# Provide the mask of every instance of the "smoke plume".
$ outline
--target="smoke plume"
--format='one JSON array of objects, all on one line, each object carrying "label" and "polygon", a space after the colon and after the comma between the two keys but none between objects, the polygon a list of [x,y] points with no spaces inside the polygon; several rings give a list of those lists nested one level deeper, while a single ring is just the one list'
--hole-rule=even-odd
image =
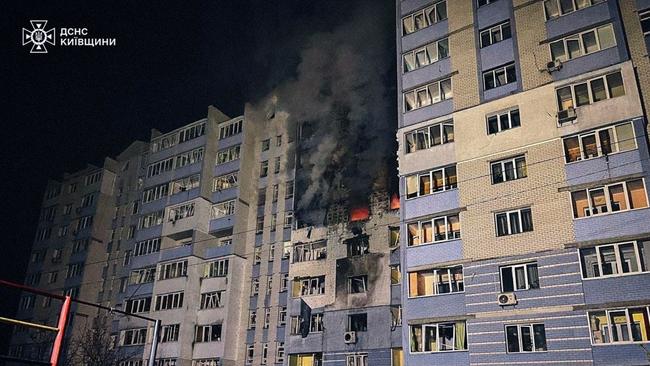
[{"label": "smoke plume", "polygon": [[362,10],[349,21],[330,32],[317,33],[307,38],[300,51],[300,61],[293,76],[281,83],[265,98],[250,109],[267,114],[269,109],[275,110],[276,118],[287,118],[289,130],[296,130],[302,123],[308,123],[298,149],[302,160],[297,173],[298,189],[297,208],[326,207],[332,200],[334,188],[343,187],[350,193],[347,197],[365,200],[376,184],[386,176],[386,171],[394,163],[396,118],[394,114],[395,100],[388,87],[388,78],[393,78],[394,49],[391,43],[393,39],[386,37],[388,27],[389,33],[393,34],[392,14],[388,17],[373,7]]}]

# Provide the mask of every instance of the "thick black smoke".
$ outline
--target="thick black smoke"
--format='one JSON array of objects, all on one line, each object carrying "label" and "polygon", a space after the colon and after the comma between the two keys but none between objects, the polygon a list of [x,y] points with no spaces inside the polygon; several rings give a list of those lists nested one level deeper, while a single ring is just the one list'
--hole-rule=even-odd
[{"label": "thick black smoke", "polygon": [[392,14],[382,14],[386,9],[371,7],[362,10],[349,21],[330,32],[313,34],[303,45],[300,52],[300,61],[293,77],[283,82],[253,109],[265,114],[271,108],[276,111],[276,118],[286,118],[291,131],[305,122],[308,126],[299,147],[302,163],[298,174],[299,187],[297,208],[325,207],[331,202],[334,189],[341,186],[348,190],[350,198],[366,199],[376,184],[383,184],[387,174],[394,174],[395,134],[396,123],[394,106],[396,102],[389,86],[394,78],[394,49],[391,43],[394,38],[386,37],[387,31],[393,35]]}]

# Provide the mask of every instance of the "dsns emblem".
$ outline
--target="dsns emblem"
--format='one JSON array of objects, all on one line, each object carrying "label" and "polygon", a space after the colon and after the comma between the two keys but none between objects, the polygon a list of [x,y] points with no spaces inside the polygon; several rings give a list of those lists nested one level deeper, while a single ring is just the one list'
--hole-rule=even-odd
[{"label": "dsns emblem", "polygon": [[23,46],[31,43],[32,47],[29,53],[47,53],[46,44],[55,45],[55,29],[46,30],[45,27],[48,21],[46,20],[29,20],[32,26],[32,30],[24,28],[22,30],[22,42]]}]

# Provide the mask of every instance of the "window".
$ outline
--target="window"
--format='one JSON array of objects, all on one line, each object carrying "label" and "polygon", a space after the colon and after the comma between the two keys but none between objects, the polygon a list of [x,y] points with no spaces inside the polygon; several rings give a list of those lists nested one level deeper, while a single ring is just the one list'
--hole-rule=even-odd
[{"label": "window", "polygon": [[484,90],[490,90],[507,84],[512,83],[517,81],[516,72],[514,62],[506,65],[498,67],[494,69],[483,72]]},{"label": "window", "polygon": [[174,324],[170,325],[165,325],[160,328],[160,341],[161,343],[166,342],[174,342],[178,341],[179,337],[180,324]]},{"label": "window", "polygon": [[428,352],[453,351],[462,351],[467,350],[467,342],[466,325],[465,321],[455,321],[457,322],[434,323],[413,325],[409,326],[410,346],[411,353]]},{"label": "window", "polygon": [[235,209],[236,199],[226,201],[222,202],[213,205],[211,209],[211,219],[216,219],[221,218],[235,214]]},{"label": "window", "polygon": [[[77,298],[79,294],[79,287],[71,287],[69,288],[65,288],[63,292],[64,296],[68,296],[72,298]],[[72,320],[72,316],[68,319],[71,321]]]},{"label": "window", "polygon": [[205,148],[201,147],[196,149],[179,154],[175,157],[174,170],[182,167],[200,162],[203,160],[204,153],[204,149]]},{"label": "window", "polygon": [[63,215],[67,215],[71,214],[72,210],[72,204],[66,204],[63,209]]},{"label": "window", "polygon": [[269,295],[271,294],[272,290],[272,277],[271,275],[267,275],[267,281],[266,294]]},{"label": "window", "polygon": [[644,241],[636,241],[603,245],[598,246],[591,248],[580,249],[580,256],[583,278],[594,278],[612,276],[617,276],[626,274],[647,272],[650,261],[650,240]]},{"label": "window", "polygon": [[461,265],[455,267],[443,268],[422,270],[408,273],[409,287],[409,297],[414,297],[429,296],[448,293],[464,292],[464,286],[463,269]]},{"label": "window", "polygon": [[322,353],[310,353],[308,354],[293,354],[289,355],[289,366],[322,366]]},{"label": "window", "polygon": [[129,280],[130,284],[140,284],[153,282],[155,278],[155,266],[147,267],[131,271],[130,278]]},{"label": "window", "polygon": [[282,292],[287,290],[289,283],[289,277],[288,273],[283,273],[282,275],[281,273],[280,287],[279,291]]},{"label": "window", "polygon": [[266,139],[261,142],[261,151],[268,151],[270,148],[270,139]]},{"label": "window", "polygon": [[513,109],[509,111],[487,116],[487,126],[488,134],[493,134],[514,128],[520,127],[520,116],[519,109]]},{"label": "window", "polygon": [[317,277],[308,277],[300,279],[296,279],[293,281],[292,296],[294,297],[315,295],[324,294],[325,292],[325,276],[319,276]]},{"label": "window", "polygon": [[262,259],[261,251],[261,247],[255,247],[254,250],[254,265],[257,265],[261,263]]},{"label": "window", "polygon": [[422,220],[415,222],[407,223],[408,246],[421,245],[436,242],[457,239],[461,236],[459,216],[457,215],[452,215],[448,216],[438,217],[432,219]]},{"label": "window", "polygon": [[175,134],[171,134],[164,136],[160,137],[152,141],[152,143],[151,148],[152,152],[156,152],[175,146],[177,143],[177,134],[173,133]]},{"label": "window", "polygon": [[214,178],[213,185],[213,192],[219,191],[230,188],[237,187],[238,185],[238,171],[219,176]]},{"label": "window", "polygon": [[246,346],[246,361],[245,359],[246,364],[252,364],[254,359],[254,345],[250,344]]},{"label": "window", "polygon": [[603,100],[621,96],[625,94],[622,77],[620,71],[613,73],[586,81],[588,82],[579,83],[563,87],[556,90],[558,102],[559,111],[562,111],[597,102]]},{"label": "window", "polygon": [[510,292],[523,290],[536,289],[540,288],[537,263],[525,263],[527,264],[522,264],[500,267],[501,283],[501,292]]},{"label": "window", "polygon": [[367,292],[368,288],[368,275],[362,275],[356,276],[348,277],[348,293],[352,294],[363,293]]},{"label": "window", "polygon": [[498,0],[477,0],[477,7],[479,7],[487,5],[493,3]]},{"label": "window", "polygon": [[156,176],[169,171],[173,171],[174,157],[172,157],[150,164],[147,168],[147,177],[151,177]]},{"label": "window", "polygon": [[644,179],[636,179],[625,182],[621,182],[604,186],[571,192],[571,196],[574,214],[574,218],[579,218],[605,214],[610,213],[648,207],[648,202]]},{"label": "window", "polygon": [[67,225],[64,225],[60,226],[57,233],[57,237],[66,237],[68,233],[68,227]]},{"label": "window", "polygon": [[284,342],[276,342],[276,363],[283,363],[284,361],[285,353],[285,349]]},{"label": "window", "polygon": [[200,184],[200,174],[196,174],[191,176],[180,179],[173,181],[171,185],[172,187],[172,195],[191,190],[191,189],[198,188]]},{"label": "window", "polygon": [[256,222],[256,234],[260,234],[263,232],[264,228],[264,216],[258,216]]},{"label": "window", "polygon": [[227,259],[220,259],[222,260],[217,260],[210,263],[206,265],[204,277],[208,278],[211,277],[223,277],[227,276],[228,272],[229,260]]},{"label": "window", "polygon": [[[61,192],[61,186],[59,185],[55,185],[57,186],[52,186],[47,189],[45,195],[45,199],[51,199],[58,196]],[[70,184],[68,193],[72,193],[77,190],[76,189],[76,184]],[[74,191],[70,191],[70,187],[71,187],[74,186]]]},{"label": "window", "polygon": [[53,272],[49,272],[48,275],[47,283],[50,284],[54,283],[57,281],[58,277],[58,271],[51,271]]},{"label": "window", "polygon": [[263,343],[262,345],[262,349],[261,362],[260,360],[261,365],[266,365],[268,360],[268,343]]},{"label": "window", "polygon": [[348,315],[347,322],[347,331],[363,332],[367,331],[367,313],[362,313],[360,314],[352,314]]},{"label": "window", "polygon": [[547,20],[559,17],[559,16],[568,14],[580,9],[593,5],[604,2],[606,0],[545,0],[544,3],[545,14]]},{"label": "window", "polygon": [[296,244],[293,248],[294,255],[293,256],[293,263],[325,259],[327,256],[327,245],[326,241],[317,241],[319,242],[300,244]]},{"label": "window", "polygon": [[612,25],[609,24],[577,34],[549,43],[552,60],[556,60],[565,61],[589,54],[608,48],[616,46],[616,42]]},{"label": "window", "polygon": [[[74,193],[77,191],[77,183],[72,183],[68,185],[68,192],[69,194]],[[58,189],[55,189],[54,192],[56,192],[60,190],[60,188],[54,187]],[[58,193],[57,194],[58,196]]]},{"label": "window", "polygon": [[281,163],[281,159],[280,157],[276,157],[274,160],[274,174],[278,174],[280,171]]},{"label": "window", "polygon": [[292,246],[291,241],[285,241],[283,244],[283,248],[282,259],[289,259],[291,254],[291,250]]},{"label": "window", "polygon": [[252,310],[248,312],[250,313],[249,314],[248,329],[254,329],[256,326],[256,321],[257,319],[255,310]]},{"label": "window", "polygon": [[134,360],[120,361],[118,365],[121,366],[144,366],[144,360],[140,359],[136,359]]},{"label": "window", "polygon": [[530,208],[525,208],[506,212],[495,213],[496,231],[497,236],[503,236],[512,235],[525,232],[533,231],[532,213]]},{"label": "window", "polygon": [[391,277],[391,285],[396,285],[401,283],[401,276],[400,265],[398,264],[396,265],[390,265]]},{"label": "window", "polygon": [[287,307],[285,306],[281,306],[283,307],[279,307],[278,318],[278,324],[279,326],[283,326],[286,325],[287,313]]},{"label": "window", "polygon": [[99,171],[86,176],[85,175],[84,181],[84,185],[86,186],[91,185],[98,182],[100,180],[101,176],[101,171]]},{"label": "window", "polygon": [[402,19],[402,34],[407,35],[419,30],[430,26],[436,23],[447,19],[447,6],[446,1],[439,1],[431,6],[408,15]]},{"label": "window", "polygon": [[148,214],[146,214],[140,217],[139,222],[138,228],[141,229],[152,227],[157,225],[161,225],[163,222],[165,210],[156,211]]},{"label": "window", "polygon": [[[89,207],[93,204],[95,196],[95,195],[91,193],[82,197],[82,198],[81,202],[80,207],[86,208],[84,207]],[[54,215],[54,210],[51,211],[53,211],[50,216],[48,218],[52,219]]]},{"label": "window", "polygon": [[86,216],[80,218],[77,224],[77,230],[79,230],[90,227],[92,225],[93,221],[93,216]]},{"label": "window", "polygon": [[258,206],[263,206],[265,205],[266,197],[266,188],[267,187],[258,189]]},{"label": "window", "polygon": [[449,121],[429,126],[405,133],[405,153],[411,153],[417,151],[428,149],[434,146],[449,143],[454,141],[454,127],[452,121]]},{"label": "window", "polygon": [[182,292],[177,292],[173,293],[159,295],[156,296],[155,305],[155,311],[159,311],[177,309],[182,307],[183,303],[184,293]]},{"label": "window", "polygon": [[263,328],[269,328],[270,324],[270,319],[271,309],[267,307],[267,308],[264,309],[264,323]]},{"label": "window", "polygon": [[194,366],[218,366],[220,365],[219,360],[218,358],[211,358],[209,359],[199,359],[193,360],[191,365]]},{"label": "window", "polygon": [[354,354],[352,355],[347,355],[346,358],[346,366],[368,366],[368,355],[366,354]]},{"label": "window", "polygon": [[391,316],[391,322],[392,322],[391,326],[394,328],[402,325],[402,306],[400,305],[392,305],[390,306]]},{"label": "window", "polygon": [[134,245],[133,256],[138,256],[147,255],[153,253],[159,252],[160,248],[161,238],[154,238],[138,242]]},{"label": "window", "polygon": [[19,308],[23,310],[26,310],[34,308],[35,299],[35,295],[25,295],[21,297],[20,301]]},{"label": "window", "polygon": [[283,225],[283,228],[288,229],[288,228],[292,228],[294,217],[294,212],[292,211],[286,211],[285,213]]},{"label": "window", "polygon": [[177,366],[177,359],[173,358],[158,358],[160,359],[156,359],[154,363],[154,366]]},{"label": "window", "polygon": [[294,181],[292,180],[285,182],[285,199],[289,199],[293,198],[294,194]]},{"label": "window", "polygon": [[367,235],[361,235],[345,240],[344,242],[347,248],[347,256],[349,257],[360,256],[369,253],[369,239]]},{"label": "window", "polygon": [[277,202],[279,194],[279,186],[278,184],[274,184],[272,187],[272,202]]},{"label": "window", "polygon": [[527,177],[527,168],[526,161],[524,156],[520,156],[515,158],[511,158],[491,163],[491,168],[492,184],[493,184],[520,179]]},{"label": "window", "polygon": [[274,260],[275,254],[275,244],[270,244],[269,247],[269,252],[268,261],[272,262]]},{"label": "window", "polygon": [[126,306],[125,308],[127,312],[134,313],[146,313],[150,311],[152,297],[143,297],[145,298],[131,299],[126,301]]},{"label": "window", "polygon": [[239,118],[238,120],[226,122],[219,127],[219,140],[221,140],[232,136],[238,134],[242,132],[242,128],[243,120]]},{"label": "window", "polygon": [[276,215],[275,213],[271,215],[270,231],[273,232],[277,231],[276,230],[277,224],[277,213]]},{"label": "window", "polygon": [[146,343],[147,329],[145,328],[141,328],[139,329],[133,329],[125,330],[121,332],[122,346],[138,345],[142,345]]},{"label": "window", "polygon": [[158,277],[158,280],[162,280],[181,277],[187,276],[188,260],[183,260],[185,261],[180,261],[162,264],[160,265],[160,269]]},{"label": "window", "polygon": [[406,176],[406,188],[407,192],[406,197],[408,199],[431,194],[457,188],[457,180],[456,165],[408,176]]},{"label": "window", "polygon": [[527,324],[525,325],[506,325],[505,327],[507,347],[507,352],[510,353],[547,351],[545,329],[543,324]]},{"label": "window", "polygon": [[424,107],[449,99],[453,98],[451,78],[448,78],[408,91],[403,94],[404,110],[406,112]]},{"label": "window", "polygon": [[507,21],[502,23],[480,31],[480,47],[483,48],[507,39],[511,39],[511,30],[510,23],[511,22]]},{"label": "window", "polygon": [[43,228],[38,230],[36,236],[35,240],[38,241],[40,241],[48,239],[51,235],[51,228],[47,227],[49,228]]},{"label": "window", "polygon": [[73,263],[68,265],[67,268],[66,279],[70,278],[80,276],[82,275],[84,267],[84,262],[79,262],[81,263]]},{"label": "window", "polygon": [[204,135],[205,131],[205,122],[183,129],[179,133],[179,144],[196,138]]},{"label": "window", "polygon": [[259,294],[260,283],[259,278],[253,278],[251,282],[251,296],[254,296]]},{"label": "window", "polygon": [[389,240],[390,240],[389,244],[389,248],[392,249],[399,247],[400,243],[400,228],[398,227],[389,227]]},{"label": "window", "polygon": [[631,343],[634,342],[646,342],[650,341],[650,319],[648,307],[639,307],[637,308],[609,309],[600,311],[588,312],[589,324],[591,332],[593,344]]},{"label": "window", "polygon": [[169,209],[168,222],[175,222],[180,219],[188,218],[194,215],[194,204],[192,201],[191,203],[180,205]]},{"label": "window", "polygon": [[446,38],[430,43],[420,48],[407,52],[403,54],[403,72],[408,72],[434,63],[442,59],[449,57],[449,43],[447,38]]},{"label": "window", "polygon": [[260,164],[260,178],[268,176],[269,165],[268,161],[262,161]]},{"label": "window", "polygon": [[222,324],[214,324],[210,325],[197,325],[195,333],[195,342],[199,343],[204,342],[212,342],[221,341],[222,329]]},{"label": "window", "polygon": [[632,123],[626,122],[621,124],[569,137],[563,139],[564,145],[566,163],[589,159],[622,151],[637,149],[636,140]]},{"label": "window", "polygon": [[238,160],[240,156],[240,144],[235,146],[231,147],[220,150],[217,153],[216,165],[224,164],[231,161]]}]

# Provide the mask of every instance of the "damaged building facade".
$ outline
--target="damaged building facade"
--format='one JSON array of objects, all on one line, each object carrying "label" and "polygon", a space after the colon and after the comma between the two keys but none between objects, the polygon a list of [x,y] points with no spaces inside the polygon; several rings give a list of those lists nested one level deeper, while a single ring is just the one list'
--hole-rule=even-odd
[{"label": "damaged building facade", "polygon": [[647,110],[648,76],[647,40],[650,29],[649,2],[638,0],[544,1],[396,0],[399,124],[399,164],[401,203],[401,254],[404,357],[407,365],[648,365],[646,345],[650,342],[650,267],[650,210],[648,206],[649,163]]}]

